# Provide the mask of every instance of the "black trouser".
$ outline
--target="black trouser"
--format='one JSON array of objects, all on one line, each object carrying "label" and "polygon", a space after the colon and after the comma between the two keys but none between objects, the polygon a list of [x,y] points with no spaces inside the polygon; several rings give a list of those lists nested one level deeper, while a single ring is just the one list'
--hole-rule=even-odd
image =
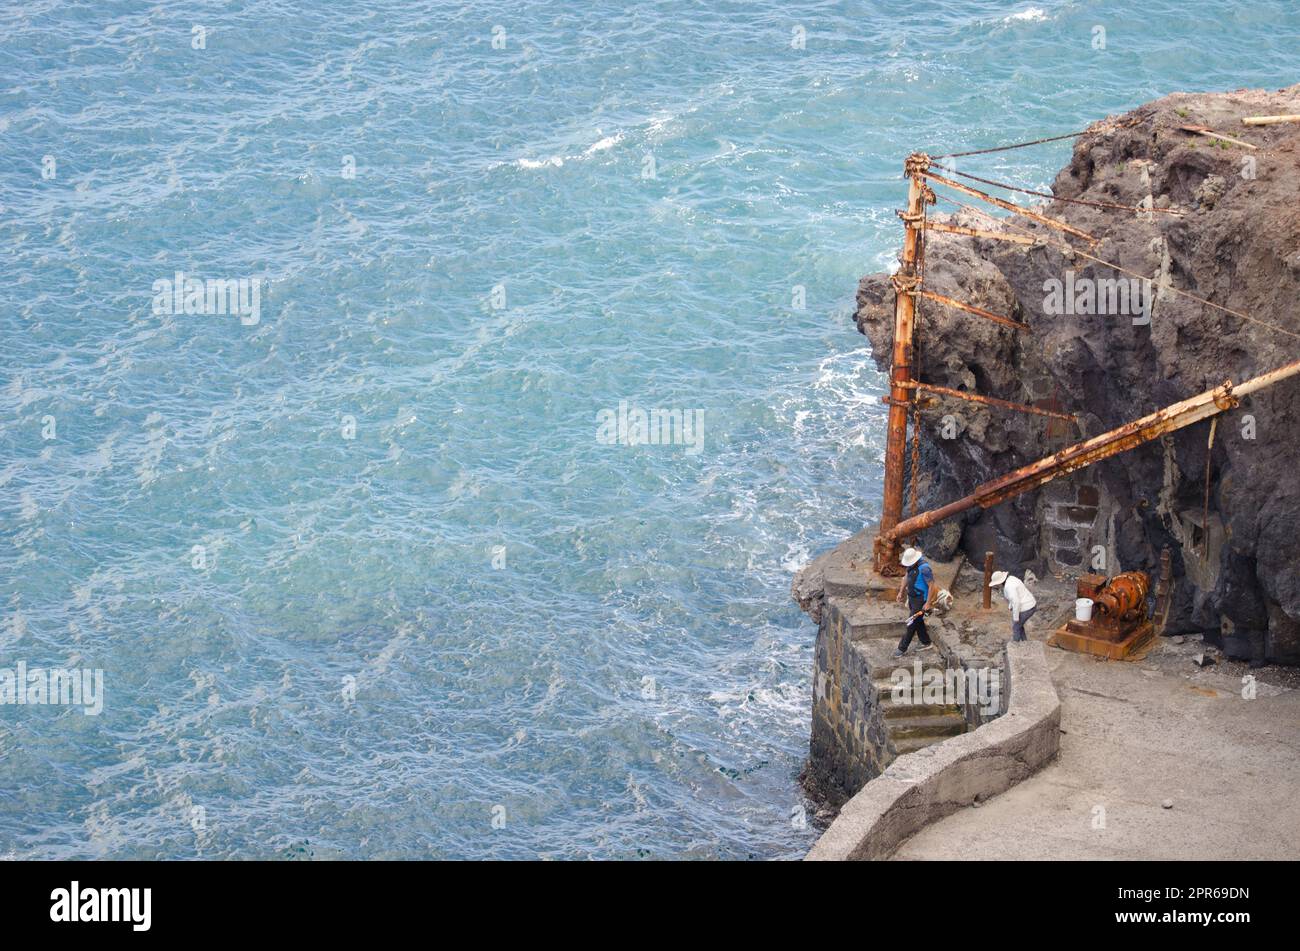
[{"label": "black trouser", "polygon": [[[898,648],[899,652],[906,652],[911,642],[913,635],[918,635],[921,645],[927,646],[931,643],[926,629],[924,613],[922,613],[908,626],[899,643]],[[909,593],[908,600],[909,617],[918,613],[924,608],[927,599],[913,596]]]},{"label": "black trouser", "polygon": [[1022,613],[1019,621],[1012,621],[1012,641],[1024,641],[1028,638],[1026,636],[1025,623],[1036,613],[1036,606]]}]

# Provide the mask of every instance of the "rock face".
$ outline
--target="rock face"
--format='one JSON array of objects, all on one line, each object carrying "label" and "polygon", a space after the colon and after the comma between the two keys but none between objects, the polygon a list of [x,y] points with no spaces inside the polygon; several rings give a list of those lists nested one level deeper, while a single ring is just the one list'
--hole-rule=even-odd
[{"label": "rock face", "polygon": [[[917,376],[921,381],[1075,413],[1075,424],[945,398],[922,411],[919,511],[953,500],[987,479],[1225,381],[1240,381],[1300,358],[1300,123],[1251,128],[1240,125],[1242,116],[1300,112],[1300,85],[1282,90],[1170,96],[1098,125],[1077,140],[1070,164],[1055,178],[1053,199],[1037,210],[1102,239],[1095,247],[1023,218],[996,220],[961,209],[952,220],[984,230],[1008,230],[1042,239],[1032,246],[932,232],[926,236],[924,284],[929,289],[1029,324],[1031,332],[1017,331],[935,302],[921,301],[917,330]],[[1300,664],[1300,381],[1292,379],[1244,400],[1240,408],[1219,416],[1210,450],[1210,422],[1197,424],[998,506],[933,529],[921,541],[939,559],[961,547],[978,563],[992,549],[1001,568],[1054,572],[1157,570],[1163,545],[1174,554],[1175,600],[1165,633],[1207,631],[1232,658]],[[892,342],[893,292],[886,274],[861,280],[856,320],[886,370]],[[1179,129],[1184,125],[1204,125],[1258,146],[1253,150]],[[1144,214],[1066,203],[1063,198],[1182,211]],[[998,180],[993,162],[964,158],[960,170]],[[1174,288],[1257,318],[1249,322],[1174,293]],[[1120,273],[1061,247],[1067,243],[1142,277]],[[1035,200],[971,182],[973,186],[1026,204]],[[1207,452],[1210,460],[1208,521],[1204,516]],[[936,184],[935,191],[973,202]]]}]

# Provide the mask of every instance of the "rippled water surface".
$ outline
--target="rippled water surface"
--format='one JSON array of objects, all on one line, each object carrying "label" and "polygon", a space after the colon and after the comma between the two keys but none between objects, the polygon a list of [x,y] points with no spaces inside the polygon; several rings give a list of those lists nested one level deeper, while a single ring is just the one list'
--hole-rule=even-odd
[{"label": "rippled water surface", "polygon": [[[800,821],[797,776],[807,747],[812,627],[788,599],[791,572],[874,516],[884,432],[878,375],[849,317],[857,277],[888,264],[897,247],[901,160],[910,149],[984,146],[1071,130],[1169,91],[1291,84],[1300,54],[1300,10],[1294,2],[1008,2],[442,4],[385,2],[69,3],[46,0],[0,10],[0,666],[102,668],[106,692],[101,716],[61,706],[0,706],[0,857],[798,857],[816,833]],[[154,284],[175,275],[261,280],[258,317],[156,313]],[[603,445],[597,418],[620,405],[704,411],[701,445]],[[979,167],[1043,187],[1070,151],[1061,143],[982,159]]]}]

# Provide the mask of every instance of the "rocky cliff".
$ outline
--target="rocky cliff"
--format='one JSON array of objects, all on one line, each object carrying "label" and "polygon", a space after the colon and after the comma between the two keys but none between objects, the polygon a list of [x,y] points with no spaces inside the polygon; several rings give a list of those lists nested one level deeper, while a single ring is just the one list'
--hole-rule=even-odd
[{"label": "rocky cliff", "polygon": [[[1018,201],[1102,239],[1094,248],[1068,238],[1069,243],[1150,280],[1147,285],[1063,249],[1061,234],[1023,218],[999,222],[959,209],[952,220],[983,230],[1007,229],[1043,239],[1033,246],[931,232],[925,241],[925,287],[1029,324],[1028,332],[1008,328],[941,304],[922,300],[917,332],[917,377],[923,381],[1078,414],[1077,425],[945,398],[922,410],[920,510],[955,499],[985,480],[1226,380],[1240,381],[1300,357],[1300,123],[1247,128],[1242,116],[1300,112],[1300,85],[1278,91],[1172,95],[1096,125],[1075,143],[1072,159],[1055,179],[1050,202],[985,189]],[[1205,632],[1233,658],[1300,664],[1300,383],[1294,379],[1244,400],[1241,407],[1219,417],[1212,449],[1208,447],[1210,423],[1200,423],[986,511],[977,510],[929,532],[922,543],[940,559],[960,546],[974,559],[993,549],[1001,566],[1043,572],[1157,570],[1162,546],[1171,548],[1177,587],[1166,633]],[[894,294],[886,274],[874,274],[859,284],[857,318],[883,370],[889,365]],[[998,180],[996,155],[960,159],[960,170]],[[1068,203],[1063,198],[1180,211],[1142,214]],[[1171,292],[1174,287],[1274,325],[1246,321]],[[1206,126],[1257,146],[1253,149],[1181,130],[1182,125]],[[1204,517],[1208,451],[1209,518]],[[937,184],[936,191],[971,201]]]}]

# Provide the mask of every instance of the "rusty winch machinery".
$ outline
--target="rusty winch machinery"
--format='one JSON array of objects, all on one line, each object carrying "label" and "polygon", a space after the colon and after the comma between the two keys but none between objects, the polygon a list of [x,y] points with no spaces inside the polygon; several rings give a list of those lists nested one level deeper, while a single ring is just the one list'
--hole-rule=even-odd
[{"label": "rusty winch machinery", "polygon": [[[1077,595],[1085,609],[1055,631],[1048,643],[1068,650],[1116,659],[1127,657],[1144,645],[1155,635],[1155,629],[1148,604],[1148,594],[1151,589],[1150,577],[1143,571],[1129,571],[1110,577],[1086,573],[1077,580]],[[1085,608],[1091,602],[1090,611]]]},{"label": "rusty winch machinery", "polygon": [[1079,581],[1077,591],[1079,598],[1088,598],[1094,602],[1096,612],[1107,621],[1118,623],[1130,623],[1146,618],[1145,600],[1150,587],[1149,576],[1140,570],[1120,574],[1110,578],[1094,575],[1084,575]]}]

